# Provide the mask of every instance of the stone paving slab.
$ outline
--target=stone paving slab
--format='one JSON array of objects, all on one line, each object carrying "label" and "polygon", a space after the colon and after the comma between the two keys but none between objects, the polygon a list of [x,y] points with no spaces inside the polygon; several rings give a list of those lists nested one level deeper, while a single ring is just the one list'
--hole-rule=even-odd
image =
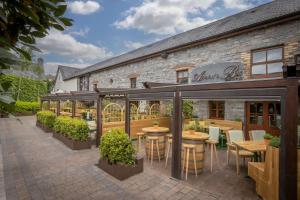
[{"label": "stone paving slab", "polygon": [[[0,136],[3,161],[4,184],[7,199],[67,199],[107,199],[111,200],[116,199],[132,200],[137,199],[170,199],[174,200],[181,199],[187,200],[191,199],[212,200],[219,199],[219,196],[207,191],[195,188],[185,182],[172,179],[150,168],[146,167],[143,173],[139,174],[121,182],[107,174],[95,166],[99,156],[98,150],[95,148],[91,150],[75,151],[70,150],[58,141],[52,138],[51,134],[45,133],[41,130],[35,127],[35,122],[33,117],[20,117],[22,123],[12,119],[0,119]],[[1,181],[3,179],[0,172]]]}]

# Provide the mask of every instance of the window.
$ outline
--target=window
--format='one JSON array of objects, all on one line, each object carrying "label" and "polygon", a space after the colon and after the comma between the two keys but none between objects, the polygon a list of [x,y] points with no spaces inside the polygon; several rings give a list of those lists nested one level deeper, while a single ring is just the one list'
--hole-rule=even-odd
[{"label": "window", "polygon": [[281,47],[274,47],[272,48],[267,48],[265,49],[252,51],[252,64],[251,73],[253,77],[266,77],[279,76],[282,74],[283,58],[283,48]]},{"label": "window", "polygon": [[89,78],[86,76],[82,76],[84,77],[80,77],[79,82],[79,87],[80,91],[88,91],[89,89]]},{"label": "window", "polygon": [[97,88],[97,83],[94,83],[93,85],[93,89],[96,90]]},{"label": "window", "polygon": [[263,114],[263,103],[250,103],[250,115],[249,120],[250,118],[250,124],[255,125],[259,125],[259,126],[263,125],[264,122],[263,117],[264,119]]},{"label": "window", "polygon": [[130,78],[130,88],[136,88],[136,84],[137,78]]},{"label": "window", "polygon": [[188,70],[186,69],[187,70],[183,70],[177,71],[177,83],[182,84],[187,84],[188,82]]},{"label": "window", "polygon": [[225,105],[224,101],[209,101],[209,115],[210,119],[224,119],[224,113],[225,113],[224,111]]}]

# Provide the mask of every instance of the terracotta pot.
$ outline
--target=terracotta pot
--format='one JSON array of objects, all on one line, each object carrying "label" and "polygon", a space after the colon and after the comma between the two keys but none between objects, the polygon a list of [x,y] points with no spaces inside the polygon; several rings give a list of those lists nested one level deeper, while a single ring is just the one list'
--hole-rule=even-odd
[{"label": "terracotta pot", "polygon": [[154,125],[154,128],[158,128],[160,126],[158,125]]},{"label": "terracotta pot", "polygon": [[267,145],[269,145],[270,141],[270,139],[264,139],[264,143]]},{"label": "terracotta pot", "polygon": [[193,135],[194,133],[195,135],[195,130],[189,130],[189,133]]}]

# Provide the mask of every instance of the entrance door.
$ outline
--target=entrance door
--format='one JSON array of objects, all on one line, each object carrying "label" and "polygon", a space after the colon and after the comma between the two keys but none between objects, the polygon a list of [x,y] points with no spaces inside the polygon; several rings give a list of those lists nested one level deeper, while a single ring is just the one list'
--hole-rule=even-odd
[{"label": "entrance door", "polygon": [[247,116],[246,125],[246,130],[248,135],[248,131],[253,130],[265,130],[266,132],[271,134],[275,136],[278,136],[280,132],[281,121],[281,117],[280,102],[247,102],[246,105],[246,118]]}]

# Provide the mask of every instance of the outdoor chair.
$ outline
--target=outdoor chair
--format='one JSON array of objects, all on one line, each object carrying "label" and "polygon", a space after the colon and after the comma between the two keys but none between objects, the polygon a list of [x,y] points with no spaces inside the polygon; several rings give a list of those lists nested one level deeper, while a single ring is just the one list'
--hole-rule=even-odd
[{"label": "outdoor chair", "polygon": [[209,145],[211,156],[211,161],[210,165],[211,163],[210,169],[212,173],[213,167],[213,158],[214,156],[216,157],[216,161],[218,165],[218,158],[216,146],[218,144],[219,140],[220,132],[220,128],[218,127],[209,126],[209,140],[208,140],[205,142]]},{"label": "outdoor chair", "polygon": [[250,140],[258,141],[262,141],[264,140],[264,136],[266,133],[266,131],[264,130],[253,130],[249,131]]},{"label": "outdoor chair", "polygon": [[251,152],[244,150],[239,150],[237,146],[232,143],[234,142],[245,141],[244,134],[242,130],[229,130],[227,133],[227,163],[229,166],[230,154],[232,154],[236,156],[236,166],[237,174],[239,174],[239,159],[242,158],[243,158],[243,162],[245,166],[245,158],[253,157],[254,154]]}]

